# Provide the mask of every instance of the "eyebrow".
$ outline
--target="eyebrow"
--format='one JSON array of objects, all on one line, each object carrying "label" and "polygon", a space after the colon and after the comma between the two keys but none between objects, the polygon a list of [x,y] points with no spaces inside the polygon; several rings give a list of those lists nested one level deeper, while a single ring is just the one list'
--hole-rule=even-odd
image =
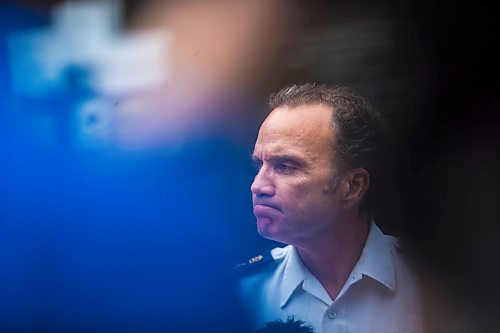
[{"label": "eyebrow", "polygon": [[259,158],[255,155],[251,154],[250,157],[251,163],[253,164],[257,164],[261,162],[261,159]]},{"label": "eyebrow", "polygon": [[[267,160],[273,162],[277,162],[290,161],[300,166],[306,165],[305,164],[301,158],[297,156],[293,155],[285,154],[276,154],[268,157]],[[251,157],[251,161],[254,163],[259,163],[263,160],[262,159],[253,154],[249,157]]]}]

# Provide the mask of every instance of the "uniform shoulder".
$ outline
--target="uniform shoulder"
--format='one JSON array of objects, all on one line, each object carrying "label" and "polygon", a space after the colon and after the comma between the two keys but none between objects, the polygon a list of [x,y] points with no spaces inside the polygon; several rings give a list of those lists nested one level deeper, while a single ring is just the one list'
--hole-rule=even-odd
[{"label": "uniform shoulder", "polygon": [[234,267],[234,271],[239,274],[248,274],[254,272],[258,272],[266,267],[273,266],[273,264],[276,264],[283,260],[289,251],[289,246],[283,248],[279,247],[268,250],[241,262]]}]

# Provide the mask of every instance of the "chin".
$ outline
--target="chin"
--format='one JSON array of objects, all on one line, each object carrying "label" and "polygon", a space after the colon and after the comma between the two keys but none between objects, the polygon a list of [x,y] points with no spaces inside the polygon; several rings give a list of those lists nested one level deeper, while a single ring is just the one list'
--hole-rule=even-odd
[{"label": "chin", "polygon": [[261,237],[262,237],[269,240],[287,244],[289,244],[283,240],[287,237],[282,237],[282,232],[281,234],[274,225],[265,224],[257,223],[257,231]]},{"label": "chin", "polygon": [[257,231],[261,237],[272,240],[274,240],[273,234],[274,236],[276,232],[277,231],[272,229],[276,229],[275,223],[271,220],[267,218],[262,218],[264,219],[257,219]]},{"label": "chin", "polygon": [[257,225],[257,231],[258,233],[261,237],[269,239],[271,237],[271,233],[269,232],[268,228],[263,227],[258,224]]}]

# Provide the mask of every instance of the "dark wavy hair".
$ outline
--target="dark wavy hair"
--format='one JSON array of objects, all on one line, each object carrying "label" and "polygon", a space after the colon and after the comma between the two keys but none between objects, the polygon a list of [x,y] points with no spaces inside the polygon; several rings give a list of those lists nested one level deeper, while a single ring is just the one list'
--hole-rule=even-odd
[{"label": "dark wavy hair", "polygon": [[[332,147],[335,157],[339,159],[335,164],[339,165],[340,170],[332,170],[333,174],[329,190],[334,191],[338,180],[341,176],[343,171],[360,167],[366,169],[370,175],[371,189],[376,183],[380,172],[379,168],[383,154],[385,125],[381,115],[369,104],[367,100],[357,89],[341,85],[329,86],[325,84],[306,83],[304,84],[294,84],[284,88],[270,96],[268,103],[272,110],[283,105],[292,108],[304,105],[324,104],[330,106],[332,112],[330,125],[333,130]],[[370,198],[372,190],[368,190],[362,201],[360,209],[365,212],[371,211]]]}]

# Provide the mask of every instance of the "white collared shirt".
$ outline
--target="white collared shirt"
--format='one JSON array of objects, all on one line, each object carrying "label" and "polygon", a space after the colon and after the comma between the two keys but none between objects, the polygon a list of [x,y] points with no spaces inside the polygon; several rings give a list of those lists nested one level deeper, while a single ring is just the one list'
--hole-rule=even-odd
[{"label": "white collared shirt", "polygon": [[318,333],[376,332],[380,333],[407,332],[423,332],[423,327],[420,294],[415,279],[408,266],[398,252],[397,241],[394,237],[384,235],[373,222],[362,253],[336,300],[332,300],[317,278],[304,265],[295,247],[291,246],[273,249],[271,253],[276,262],[262,267],[258,271],[241,279],[241,296],[245,307],[256,328],[262,327],[265,323],[279,319],[285,320],[289,316],[305,321]]}]

